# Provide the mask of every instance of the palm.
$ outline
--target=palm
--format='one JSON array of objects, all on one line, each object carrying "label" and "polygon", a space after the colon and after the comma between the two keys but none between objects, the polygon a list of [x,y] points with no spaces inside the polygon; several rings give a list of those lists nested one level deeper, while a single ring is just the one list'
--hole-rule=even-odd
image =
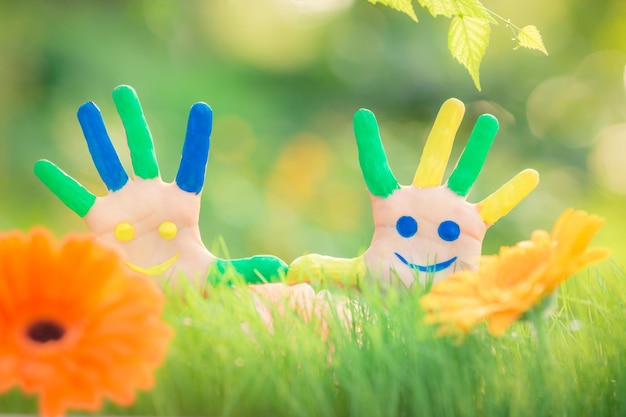
[{"label": "palm", "polygon": [[93,103],[86,103],[79,109],[78,116],[94,163],[109,192],[106,196],[96,197],[49,161],[37,161],[34,172],[68,207],[84,218],[90,230],[104,241],[122,250],[126,255],[130,267],[151,276],[174,281],[182,276],[198,284],[203,282],[211,266],[216,273],[223,273],[230,265],[245,272],[247,281],[256,282],[260,280],[278,278],[285,264],[275,257],[263,256],[231,261],[218,259],[208,251],[202,242],[198,226],[200,207],[200,196],[203,186],[209,151],[212,122],[212,110],[204,103],[196,103],[191,107],[180,166],[174,183],[166,183],[161,180],[151,135],[135,92],[130,87],[120,85],[112,95],[125,128],[135,178],[129,178],[124,169],[106,131],[100,112]]}]

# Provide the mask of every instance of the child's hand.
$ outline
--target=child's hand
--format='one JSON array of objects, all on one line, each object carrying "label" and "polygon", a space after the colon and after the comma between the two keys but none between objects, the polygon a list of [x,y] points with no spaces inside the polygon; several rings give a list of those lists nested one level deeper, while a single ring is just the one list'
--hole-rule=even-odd
[{"label": "child's hand", "polygon": [[[138,99],[133,89],[127,86],[120,86],[113,91],[113,99],[124,125],[135,178],[130,179],[124,169],[107,133],[100,111],[92,101],[79,107],[78,118],[84,133],[92,159],[109,193],[101,198],[95,196],[49,161],[40,159],[35,165],[35,174],[66,205],[85,220],[90,230],[102,240],[122,250],[126,255],[132,269],[160,279],[177,280],[181,275],[199,285],[206,279],[210,266],[215,264],[218,270],[228,269],[232,262],[218,259],[208,251],[202,242],[198,226],[201,194],[209,152],[212,123],[212,111],[206,103],[196,103],[191,107],[180,166],[174,183],[166,183],[161,180],[151,135]],[[268,280],[279,278],[287,266],[276,257],[260,256],[237,261],[235,268],[245,270],[244,278],[251,282],[262,282],[259,272]]]},{"label": "child's hand", "polygon": [[374,225],[374,235],[367,251],[359,257],[351,260],[342,260],[314,255],[305,256],[294,261],[290,267],[287,281],[294,282],[319,280],[308,271],[329,271],[331,279],[354,284],[365,278],[363,271],[385,284],[398,280],[407,286],[411,286],[416,278],[421,282],[442,280],[456,270],[476,267],[475,263],[481,253],[482,241],[488,227],[515,207],[538,184],[538,173],[533,170],[525,170],[477,205],[469,203],[466,198],[483,165],[498,128],[496,117],[486,114],[479,117],[457,165],[445,184],[440,186],[447,165],[455,134],[463,117],[464,105],[456,99],[450,99],[442,106],[427,141],[412,185],[400,186],[388,165],[375,117],[370,111],[362,109],[355,114],[354,125],[361,169],[371,195]]}]

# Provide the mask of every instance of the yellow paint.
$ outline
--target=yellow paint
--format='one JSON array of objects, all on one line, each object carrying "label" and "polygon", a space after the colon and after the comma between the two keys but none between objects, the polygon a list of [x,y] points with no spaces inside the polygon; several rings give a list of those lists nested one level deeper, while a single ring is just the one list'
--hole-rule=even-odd
[{"label": "yellow paint", "polygon": [[504,216],[524,199],[537,185],[539,181],[539,176],[538,172],[532,169],[526,169],[519,173],[512,179],[482,201],[476,205],[481,217],[487,224],[491,225]]},{"label": "yellow paint", "polygon": [[455,136],[463,117],[465,109],[464,104],[458,99],[452,98],[445,101],[441,107],[428,137],[417,169],[414,177],[413,184],[420,188],[440,186],[450,155]]},{"label": "yellow paint", "polygon": [[339,285],[358,286],[359,282],[366,275],[367,270],[362,256],[350,259],[338,258],[316,254],[309,254],[296,259],[289,267],[285,281],[289,284],[304,283],[328,283],[329,281]]},{"label": "yellow paint", "polygon": [[157,276],[162,274],[173,265],[180,256],[180,253],[179,253],[168,259],[162,263],[149,267],[142,267],[135,265],[131,263],[126,264],[133,270],[144,274],[152,277]]},{"label": "yellow paint", "polygon": [[114,230],[114,234],[115,238],[121,242],[127,242],[131,241],[134,237],[135,233],[135,229],[130,223],[126,222],[122,222],[117,225]]},{"label": "yellow paint", "polygon": [[177,227],[175,223],[169,221],[165,221],[160,224],[158,231],[161,237],[166,240],[171,240],[175,238],[177,234]]}]

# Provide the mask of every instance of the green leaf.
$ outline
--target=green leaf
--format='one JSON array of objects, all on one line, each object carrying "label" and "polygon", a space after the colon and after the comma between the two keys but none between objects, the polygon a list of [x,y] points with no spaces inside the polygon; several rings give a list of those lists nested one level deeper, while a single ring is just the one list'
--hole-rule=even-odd
[{"label": "green leaf", "polygon": [[427,8],[431,15],[436,16],[441,15],[450,18],[456,16],[467,16],[478,17],[486,19],[495,24],[496,22],[491,15],[479,0],[418,0],[421,6]]},{"label": "green leaf", "polygon": [[537,28],[533,25],[529,25],[520,29],[519,33],[517,37],[518,43],[521,47],[538,50],[542,52],[546,55],[549,55],[543,43],[541,34]]},{"label": "green leaf", "polygon": [[448,40],[448,47],[453,57],[467,68],[475,84],[476,88],[480,91],[479,68],[489,42],[489,38],[491,30],[489,20],[483,18],[468,16],[457,16],[452,19],[450,26]]},{"label": "green leaf", "polygon": [[458,14],[458,10],[455,4],[455,0],[418,0],[420,5],[426,8],[432,16],[436,16],[441,15],[447,17],[451,17]]},{"label": "green leaf", "polygon": [[417,23],[418,19],[412,5],[412,0],[367,0],[373,4],[380,3],[396,10],[404,13],[408,15],[413,20]]}]

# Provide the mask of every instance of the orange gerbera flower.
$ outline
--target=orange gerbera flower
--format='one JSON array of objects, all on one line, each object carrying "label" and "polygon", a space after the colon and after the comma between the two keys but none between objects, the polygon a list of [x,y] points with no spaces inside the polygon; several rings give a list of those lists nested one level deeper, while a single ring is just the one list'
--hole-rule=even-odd
[{"label": "orange gerbera flower", "polygon": [[99,244],[90,236],[70,235],[58,244],[46,230],[36,229],[29,233],[15,232],[0,235],[0,393],[18,385],[25,393],[38,395],[40,414],[47,417],[59,417],[69,408],[97,411],[106,397],[121,405],[130,405],[134,400],[134,389],[149,389],[154,383],[153,373],[163,360],[172,330],[160,320],[164,298],[158,287],[147,278],[129,270],[116,252]]},{"label": "orange gerbera flower", "polygon": [[431,291],[422,298],[421,304],[428,313],[426,322],[441,325],[440,332],[444,334],[459,330],[466,333],[480,322],[487,321],[489,331],[495,335],[501,334],[524,313],[536,305],[546,296],[551,294],[561,283],[575,272],[590,263],[604,259],[608,256],[608,249],[587,249],[592,238],[604,222],[600,217],[569,209],[560,216],[551,233],[541,230],[533,232],[530,241],[523,241],[512,247],[503,247],[497,256],[482,256],[478,271],[460,271],[434,285]]}]

